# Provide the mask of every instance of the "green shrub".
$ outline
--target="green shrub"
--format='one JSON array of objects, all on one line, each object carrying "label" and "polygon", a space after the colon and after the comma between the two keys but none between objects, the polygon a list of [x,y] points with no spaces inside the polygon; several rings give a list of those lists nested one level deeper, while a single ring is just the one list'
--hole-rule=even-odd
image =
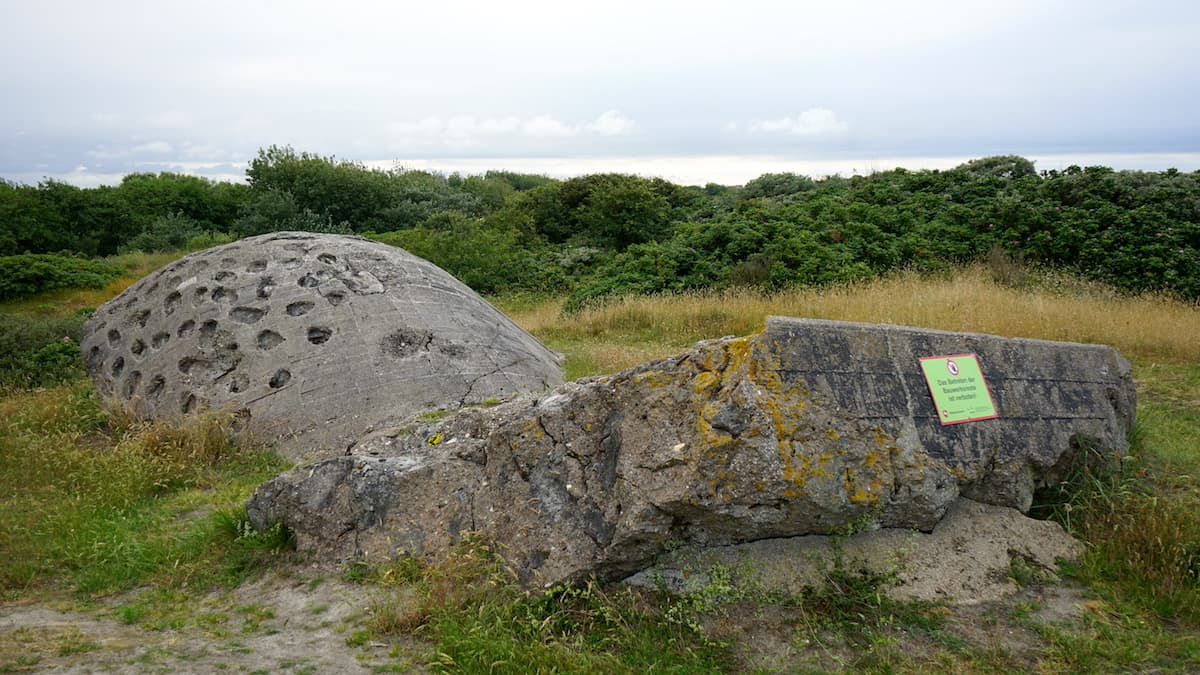
[{"label": "green shrub", "polygon": [[571,254],[589,257],[578,247],[558,253],[528,241],[519,230],[504,223],[471,218],[459,212],[448,212],[429,220],[422,227],[365,235],[373,239],[400,248],[434,263],[479,293],[494,293],[519,290],[553,291],[561,289],[573,267],[582,263]]},{"label": "green shrub", "polygon": [[73,287],[100,288],[121,276],[125,272],[120,268],[107,262],[62,255],[44,254],[24,254],[12,256],[0,256],[0,300],[4,300],[30,296],[50,290]]},{"label": "green shrub", "polygon": [[199,223],[181,212],[176,212],[157,217],[144,229],[120,249],[121,253],[135,250],[145,252],[162,252],[183,249],[190,240],[203,234]]},{"label": "green shrub", "polygon": [[79,346],[83,325],[92,310],[83,310],[62,318],[42,319],[0,313],[0,389],[49,386],[77,378],[84,372]]}]

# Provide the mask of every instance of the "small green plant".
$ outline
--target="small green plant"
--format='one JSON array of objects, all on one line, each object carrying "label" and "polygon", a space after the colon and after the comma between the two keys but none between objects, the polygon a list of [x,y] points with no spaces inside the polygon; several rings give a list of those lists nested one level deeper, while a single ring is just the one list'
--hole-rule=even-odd
[{"label": "small green plant", "polygon": [[351,583],[364,583],[372,577],[373,569],[372,565],[366,561],[361,559],[357,559],[348,564],[342,574],[342,580]]},{"label": "small green plant", "polygon": [[702,640],[707,641],[703,626],[704,617],[719,611],[723,605],[746,597],[745,589],[735,584],[732,571],[728,566],[721,564],[713,564],[703,573],[704,583],[674,597],[669,600],[663,613],[667,621],[685,628]]},{"label": "small green plant", "polygon": [[352,632],[345,638],[345,642],[348,646],[355,647],[360,647],[366,644],[371,639],[371,634],[368,630],[360,629]]},{"label": "small green plant", "polygon": [[116,608],[117,617],[123,624],[132,625],[139,623],[146,615],[146,609],[143,605],[137,604],[132,605],[122,605]]},{"label": "small green plant", "polygon": [[244,634],[252,634],[260,631],[264,622],[275,618],[275,613],[273,609],[265,607],[257,603],[252,603],[238,608],[238,613],[242,615],[243,621],[241,632]]},{"label": "small green plant", "polygon": [[847,537],[874,529],[878,529],[878,521],[875,513],[869,511],[861,514],[837,530],[836,536],[843,537]]},{"label": "small green plant", "polygon": [[370,583],[386,586],[406,585],[420,580],[426,569],[424,562],[418,557],[405,555],[379,562],[372,562],[362,559],[357,559],[348,564],[344,570],[342,576],[343,581],[359,584]]},{"label": "small green plant", "polygon": [[421,579],[427,569],[421,558],[408,555],[404,555],[381,564],[375,568],[375,577],[378,582],[385,585],[400,585],[413,583]]},{"label": "small green plant", "polygon": [[67,656],[95,651],[100,649],[102,645],[94,640],[89,639],[80,633],[72,633],[62,637],[57,653],[60,656]]},{"label": "small green plant", "polygon": [[1024,587],[1056,581],[1056,575],[1024,556],[1010,552],[1010,561],[1008,574],[1010,580],[1018,586]]},{"label": "small green plant", "polygon": [[275,523],[261,530],[255,529],[249,520],[244,505],[235,509],[218,511],[214,516],[218,531],[229,541],[230,551],[228,562],[229,569],[238,574],[244,574],[274,558],[295,550],[296,544],[294,534],[280,523]]},{"label": "small green plant", "polygon": [[430,423],[442,420],[449,415],[451,411],[444,409],[433,410],[425,411],[416,416],[415,420],[422,422]]}]

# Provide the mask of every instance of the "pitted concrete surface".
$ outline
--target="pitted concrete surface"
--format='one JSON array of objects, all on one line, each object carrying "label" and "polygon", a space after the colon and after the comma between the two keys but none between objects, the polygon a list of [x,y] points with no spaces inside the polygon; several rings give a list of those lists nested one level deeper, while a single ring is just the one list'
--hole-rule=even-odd
[{"label": "pitted concrete surface", "polygon": [[245,416],[251,433],[281,441],[281,448],[294,457],[337,454],[362,434],[424,411],[543,391],[562,382],[558,357],[483,299],[435,265],[394,247],[357,237],[281,231],[191,254],[148,276],[100,308],[86,326],[82,349],[97,390],[131,405],[141,417],[171,418],[202,409],[229,409]]}]

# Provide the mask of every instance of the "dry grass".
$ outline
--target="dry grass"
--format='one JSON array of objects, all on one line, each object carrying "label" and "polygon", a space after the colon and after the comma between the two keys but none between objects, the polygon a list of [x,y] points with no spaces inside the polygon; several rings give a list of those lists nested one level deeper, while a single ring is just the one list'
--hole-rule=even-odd
[{"label": "dry grass", "polygon": [[188,254],[189,251],[181,250],[179,251],[146,253],[138,251],[111,256],[105,259],[108,262],[123,267],[128,270],[130,275],[139,278],[168,264]]},{"label": "dry grass", "polygon": [[4,302],[4,311],[25,316],[48,318],[67,316],[80,309],[98,307],[136,282],[138,278],[126,276],[110,282],[103,287],[94,289],[80,288],[61,289],[42,293],[31,298]]},{"label": "dry grass", "polygon": [[1074,285],[1060,277],[1047,277],[1040,287],[1015,288],[999,284],[983,265],[961,269],[950,275],[925,275],[909,272],[857,284],[821,289],[796,289],[770,295],[740,288],[723,292],[624,298],[576,315],[562,316],[558,300],[507,307],[516,322],[568,355],[568,375],[615,371],[655,357],[666,356],[701,339],[748,334],[760,329],[768,315],[885,323],[1043,339],[1110,344],[1132,359],[1200,362],[1200,306],[1159,295],[1124,297],[1094,285]]}]

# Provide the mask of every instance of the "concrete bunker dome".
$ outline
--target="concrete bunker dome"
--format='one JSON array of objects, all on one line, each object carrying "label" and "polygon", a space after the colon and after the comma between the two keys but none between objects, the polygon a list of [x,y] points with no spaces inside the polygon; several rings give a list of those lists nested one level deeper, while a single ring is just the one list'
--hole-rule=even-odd
[{"label": "concrete bunker dome", "polygon": [[559,357],[460,282],[435,265],[394,247],[360,237],[280,231],[193,253],[144,278],[100,308],[86,325],[81,347],[97,391],[130,405],[140,417],[168,419],[203,409],[229,409],[248,417],[251,431],[281,440],[281,448],[294,456],[342,450],[363,433],[428,409],[454,407],[524,393],[537,393],[562,382]]}]

